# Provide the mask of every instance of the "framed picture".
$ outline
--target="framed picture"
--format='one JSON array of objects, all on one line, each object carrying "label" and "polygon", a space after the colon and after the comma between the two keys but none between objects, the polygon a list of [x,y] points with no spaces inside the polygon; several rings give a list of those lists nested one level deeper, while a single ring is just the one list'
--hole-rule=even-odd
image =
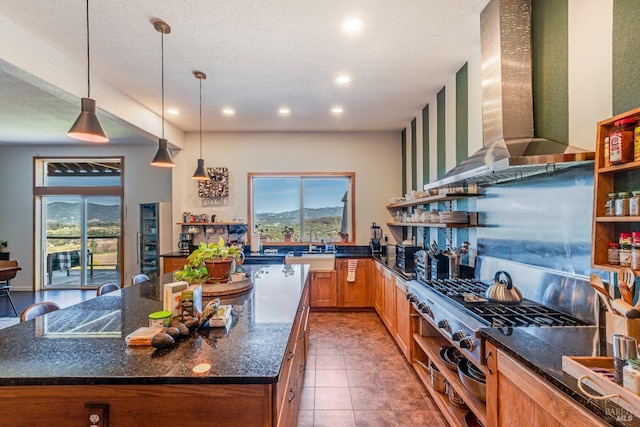
[{"label": "framed picture", "polygon": [[214,167],[205,169],[210,179],[209,181],[198,181],[198,196],[201,198],[210,198],[229,197],[229,175],[227,167]]}]

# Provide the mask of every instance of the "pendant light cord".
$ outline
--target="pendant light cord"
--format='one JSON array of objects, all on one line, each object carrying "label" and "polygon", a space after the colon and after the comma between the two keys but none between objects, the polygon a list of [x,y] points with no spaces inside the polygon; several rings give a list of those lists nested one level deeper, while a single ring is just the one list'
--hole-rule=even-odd
[{"label": "pendant light cord", "polygon": [[165,129],[164,106],[164,28],[161,32],[161,63],[162,61],[161,68],[161,82],[162,102],[162,137],[164,140],[165,134]]},{"label": "pendant light cord", "polygon": [[90,91],[90,44],[89,38],[90,36],[89,25],[89,0],[87,0],[86,3],[86,15],[87,37],[87,74],[88,94],[88,98],[92,97],[91,96]]},{"label": "pendant light cord", "polygon": [[200,85],[200,113],[199,111],[200,117],[200,157],[198,158],[202,159],[202,110],[202,80],[200,77],[199,81]]}]

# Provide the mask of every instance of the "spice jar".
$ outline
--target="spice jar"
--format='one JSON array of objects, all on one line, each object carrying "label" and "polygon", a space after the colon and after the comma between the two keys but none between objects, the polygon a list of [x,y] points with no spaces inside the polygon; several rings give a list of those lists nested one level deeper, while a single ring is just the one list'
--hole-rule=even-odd
[{"label": "spice jar", "polygon": [[620,245],[619,254],[620,266],[623,267],[631,267],[631,245],[625,245]]},{"label": "spice jar", "polygon": [[615,209],[616,205],[617,193],[608,193],[608,199],[605,203],[605,207],[604,214],[606,216],[615,216]]},{"label": "spice jar", "polygon": [[631,268],[634,269],[640,269],[640,244],[632,244],[631,251]]},{"label": "spice jar", "polygon": [[614,125],[609,135],[609,160],[611,164],[617,164],[631,162],[634,158],[634,142],[635,120],[633,117],[614,121]]},{"label": "spice jar", "polygon": [[629,216],[630,200],[630,193],[626,192],[619,192],[615,203],[615,216]]},{"label": "spice jar", "polygon": [[639,216],[640,214],[640,191],[633,191],[630,199],[629,206],[629,212],[630,216]]},{"label": "spice jar", "polygon": [[612,338],[614,369],[614,380],[618,385],[623,385],[624,369],[628,359],[637,359],[637,341],[633,337],[621,334],[613,334]]},{"label": "spice jar", "polygon": [[640,161],[640,124],[635,127],[634,134],[634,161]]},{"label": "spice jar", "polygon": [[636,395],[640,395],[640,359],[629,358],[627,364],[623,369],[623,387],[629,390]]},{"label": "spice jar", "polygon": [[[604,140],[604,167],[607,167],[611,165],[609,156],[610,146],[609,140],[610,140],[609,136],[606,136]],[[635,149],[635,141],[634,143],[634,151]],[[634,154],[635,156],[635,151]]]},{"label": "spice jar", "polygon": [[608,263],[614,265],[619,265],[620,263],[620,257],[619,252],[620,246],[618,243],[612,242],[610,244],[609,242],[608,253]]},{"label": "spice jar", "polygon": [[629,245],[629,247],[632,243],[632,233],[628,232],[622,232],[620,233],[619,234],[619,238],[618,242],[621,246],[624,245]]}]

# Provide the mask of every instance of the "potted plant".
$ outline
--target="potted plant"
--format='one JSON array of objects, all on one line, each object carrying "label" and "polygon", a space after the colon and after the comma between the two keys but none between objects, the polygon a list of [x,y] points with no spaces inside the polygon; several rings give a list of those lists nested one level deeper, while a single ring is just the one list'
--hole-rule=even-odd
[{"label": "potted plant", "polygon": [[283,229],[284,238],[284,242],[291,242],[292,238],[292,234],[293,234],[294,230],[293,228],[288,226],[284,226]]},{"label": "potted plant", "polygon": [[227,246],[221,236],[217,243],[209,243],[201,242],[199,246],[187,257],[188,266],[197,270],[206,267],[209,281],[212,282],[224,283],[228,282],[230,273],[235,269],[235,263],[242,255],[238,249],[232,246]]},{"label": "potted plant", "polygon": [[206,266],[196,267],[189,264],[185,264],[183,268],[184,269],[176,271],[174,276],[176,280],[181,281],[185,281],[190,284],[196,283],[200,283],[205,282],[208,278],[208,272]]},{"label": "potted plant", "polygon": [[0,240],[0,252],[3,252],[6,247],[7,249],[8,243],[9,242],[2,240]]}]

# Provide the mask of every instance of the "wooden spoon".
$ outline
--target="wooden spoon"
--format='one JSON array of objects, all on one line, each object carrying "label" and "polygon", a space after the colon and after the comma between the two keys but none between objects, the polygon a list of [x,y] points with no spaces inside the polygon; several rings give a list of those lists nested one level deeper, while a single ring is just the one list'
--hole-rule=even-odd
[{"label": "wooden spoon", "polygon": [[612,313],[616,313],[615,312],[612,307],[610,302],[612,299],[605,287],[604,284],[598,275],[593,272],[590,277],[590,283],[592,287],[596,290],[597,294],[601,299],[607,310]]},{"label": "wooden spoon", "polygon": [[635,274],[633,270],[630,268],[626,267],[621,269],[620,269],[618,273],[618,281],[623,280],[627,285],[632,295],[635,283]]},{"label": "wooden spoon", "polygon": [[633,295],[630,289],[628,284],[623,280],[620,277],[618,280],[618,287],[621,296],[624,301],[629,304],[632,304],[633,300]]}]

